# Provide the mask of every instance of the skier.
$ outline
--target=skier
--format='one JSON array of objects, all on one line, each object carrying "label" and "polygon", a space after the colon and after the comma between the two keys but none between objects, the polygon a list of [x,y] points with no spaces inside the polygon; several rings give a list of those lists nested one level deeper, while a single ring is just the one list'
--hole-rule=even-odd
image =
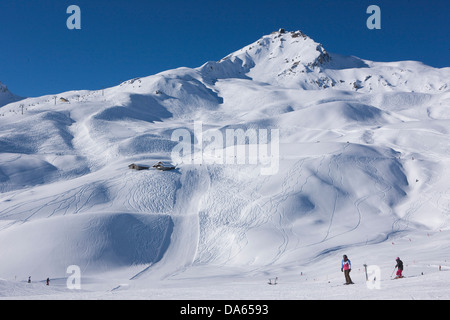
[{"label": "skier", "polygon": [[403,273],[403,263],[398,256],[396,259],[397,264],[396,264],[395,268],[397,268],[397,271],[395,279],[403,278],[402,271]]},{"label": "skier", "polygon": [[31,276],[29,276],[28,279],[28,283],[31,283]]},{"label": "skier", "polygon": [[48,287],[50,280],[48,277],[46,280],[46,284]]},{"label": "skier", "polygon": [[350,259],[348,259],[347,255],[343,255],[343,259],[341,265],[341,272],[344,272],[345,277],[346,281],[346,285],[350,284],[354,284],[353,283],[350,276],[351,268],[351,263]]}]

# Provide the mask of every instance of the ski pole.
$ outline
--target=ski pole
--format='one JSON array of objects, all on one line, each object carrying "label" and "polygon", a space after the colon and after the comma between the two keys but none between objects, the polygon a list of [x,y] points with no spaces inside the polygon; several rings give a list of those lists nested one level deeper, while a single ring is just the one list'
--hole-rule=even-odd
[{"label": "ski pole", "polygon": [[394,267],[394,269],[391,275],[391,279],[395,271],[396,267]]}]

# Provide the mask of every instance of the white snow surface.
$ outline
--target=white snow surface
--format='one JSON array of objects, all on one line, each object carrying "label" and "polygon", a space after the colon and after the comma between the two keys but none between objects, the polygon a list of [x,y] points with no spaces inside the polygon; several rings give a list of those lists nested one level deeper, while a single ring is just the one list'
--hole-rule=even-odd
[{"label": "white snow surface", "polygon": [[[115,87],[92,91],[71,91],[52,96],[0,101],[0,299],[375,299],[450,299],[450,185],[450,68],[437,69],[414,61],[375,62],[329,53],[319,44],[298,31],[270,34],[217,62],[209,62],[198,68],[181,68],[127,81]],[[175,130],[185,128],[194,133],[194,122],[201,122],[204,131],[234,129],[279,129],[279,171],[272,175],[261,175],[262,164],[174,163],[170,153],[178,143],[170,138]],[[368,289],[363,264],[378,266],[381,270],[380,289]],[[344,287],[340,264],[343,253],[352,260],[354,285]],[[67,288],[67,266],[76,265],[81,268],[81,291]],[[178,166],[175,171],[129,170],[130,163],[151,166],[159,160]],[[405,263],[404,279],[390,281],[397,256]],[[276,286],[267,285],[268,279],[279,278]],[[4,88],[0,97],[13,96]]]}]

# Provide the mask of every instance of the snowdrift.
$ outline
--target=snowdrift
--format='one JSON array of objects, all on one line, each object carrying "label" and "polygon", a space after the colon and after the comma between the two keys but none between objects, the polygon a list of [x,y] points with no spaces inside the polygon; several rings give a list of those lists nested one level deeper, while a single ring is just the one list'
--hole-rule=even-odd
[{"label": "snowdrift", "polygon": [[36,279],[44,279],[50,275],[53,279],[67,276],[67,268],[72,265],[79,266],[83,274],[89,275],[93,272],[108,272],[115,268],[127,267],[135,265],[150,265],[159,261],[169,246],[173,223],[169,215],[150,215],[119,213],[110,214],[106,213],[63,216],[34,220],[28,223],[14,223],[2,232],[0,236],[2,244],[0,255],[9,263],[2,267],[2,273],[5,278],[11,279],[17,276],[32,275]]}]

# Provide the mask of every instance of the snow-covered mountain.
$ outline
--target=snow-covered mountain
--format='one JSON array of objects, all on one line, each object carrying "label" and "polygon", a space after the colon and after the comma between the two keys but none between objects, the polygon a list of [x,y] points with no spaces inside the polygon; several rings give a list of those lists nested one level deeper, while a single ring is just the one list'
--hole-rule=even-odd
[{"label": "snow-covered mountain", "polygon": [[[287,32],[280,30],[264,37],[216,62],[208,62],[197,68],[181,68],[127,81],[115,87],[94,91],[72,91],[53,96],[30,98],[0,106],[0,278],[8,279],[65,279],[68,265],[78,265],[87,281],[109,288],[134,288],[133,297],[143,288],[159,288],[188,279],[204,279],[205,286],[215,279],[264,279],[271,275],[294,279],[301,273],[322,281],[339,278],[340,258],[344,252],[353,258],[354,265],[376,264],[389,270],[395,256],[406,256],[408,265],[445,265],[448,253],[450,198],[448,166],[450,162],[450,68],[436,69],[414,61],[374,62],[327,52],[324,47],[301,32]],[[206,137],[229,130],[270,129],[279,131],[279,166],[275,175],[261,175],[262,164],[217,163],[187,159],[176,162],[171,153],[180,143],[172,138],[175,131],[189,132],[196,151],[207,149],[215,140]],[[174,171],[158,171],[150,167],[158,160],[178,166]],[[12,294],[18,284],[7,282],[0,285],[0,294]],[[149,166],[150,170],[137,171],[127,168],[132,163]],[[200,134],[194,127],[200,123],[202,128]],[[34,290],[24,289],[25,296]]]},{"label": "snow-covered mountain", "polygon": [[8,90],[7,86],[3,84],[0,81],[0,107],[1,107],[7,104],[21,100],[22,98],[19,97],[15,95]]}]

